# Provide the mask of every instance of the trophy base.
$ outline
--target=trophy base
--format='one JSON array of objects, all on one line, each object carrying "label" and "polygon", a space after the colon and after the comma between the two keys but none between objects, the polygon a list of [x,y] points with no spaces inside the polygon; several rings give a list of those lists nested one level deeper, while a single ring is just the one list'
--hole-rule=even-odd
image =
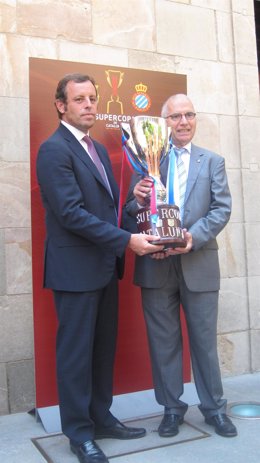
[{"label": "trophy base", "polygon": [[156,245],[164,245],[164,249],[163,250],[171,249],[173,248],[186,247],[186,243],[185,239],[177,238],[173,239],[167,238],[159,238],[158,240],[152,241],[149,243]]},{"label": "trophy base", "polygon": [[164,245],[164,251],[168,248],[185,247],[186,243],[183,230],[181,227],[180,216],[180,212],[177,205],[161,204],[157,206],[157,218],[152,217],[150,208],[148,207],[141,208],[136,215],[138,231],[141,233],[145,233],[151,235],[157,235],[159,238],[151,242],[152,244],[159,245]]}]

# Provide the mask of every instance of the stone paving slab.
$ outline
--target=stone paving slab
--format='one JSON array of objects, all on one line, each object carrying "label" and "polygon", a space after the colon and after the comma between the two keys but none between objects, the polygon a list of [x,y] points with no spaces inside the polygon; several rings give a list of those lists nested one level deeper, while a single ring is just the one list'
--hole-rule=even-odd
[{"label": "stone paving slab", "polygon": [[[186,421],[180,427],[181,431],[178,435],[171,438],[162,438],[158,436],[157,429],[159,424],[163,416],[155,416],[126,423],[130,426],[145,427],[148,432],[144,438],[129,440],[99,439],[97,442],[108,458],[113,459],[113,458],[136,454],[143,452],[161,448],[170,447],[179,444],[209,437],[211,435],[206,432],[192,425]],[[63,434],[56,434],[50,436],[34,438],[33,442],[44,457],[48,463],[74,463],[78,459],[70,452],[68,440]]]},{"label": "stone paving slab", "polygon": [[[148,431],[147,436],[141,439],[130,441],[123,441],[106,439],[97,441],[107,455],[112,455],[110,459],[111,463],[184,463],[190,462],[195,463],[260,463],[260,419],[244,419],[232,418],[238,430],[238,436],[231,439],[224,438],[215,434],[214,429],[206,424],[197,406],[190,406],[185,416],[185,423],[181,426],[179,435],[172,438],[159,438],[156,431],[162,416],[161,412],[143,415],[139,418],[122,420],[132,425],[144,426]],[[0,416],[0,463],[78,463],[77,459],[70,451],[67,439],[61,434],[47,434],[41,423],[28,413],[20,413]],[[247,401],[260,402],[260,373],[257,373],[223,379],[224,391],[230,405],[237,402]],[[49,455],[43,453],[48,449]]]}]

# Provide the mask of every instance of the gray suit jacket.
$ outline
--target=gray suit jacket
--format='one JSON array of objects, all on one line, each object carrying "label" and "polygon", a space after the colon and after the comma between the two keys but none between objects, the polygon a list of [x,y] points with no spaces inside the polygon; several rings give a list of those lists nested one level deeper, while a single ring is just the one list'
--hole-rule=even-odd
[{"label": "gray suit jacket", "polygon": [[[220,282],[220,276],[218,256],[218,248],[216,237],[228,222],[231,212],[231,198],[225,168],[224,158],[217,154],[192,144],[190,162],[185,199],[183,226],[193,235],[193,248],[190,253],[181,255],[181,263],[185,282],[189,290],[199,292],[219,290]],[[134,280],[136,285],[148,288],[158,288],[162,286],[167,278],[170,261],[174,256],[161,260],[152,259],[148,256],[136,257]],[[130,191],[125,208],[128,214],[133,216],[137,213],[138,206]],[[168,166],[167,159],[161,167],[161,178],[165,182]],[[131,186],[139,180],[135,174]]]}]

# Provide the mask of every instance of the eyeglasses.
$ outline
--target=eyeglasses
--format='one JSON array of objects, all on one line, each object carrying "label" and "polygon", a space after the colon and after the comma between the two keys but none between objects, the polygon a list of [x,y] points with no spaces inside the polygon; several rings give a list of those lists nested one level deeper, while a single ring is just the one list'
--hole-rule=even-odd
[{"label": "eyeglasses", "polygon": [[179,113],[172,114],[170,115],[165,117],[165,119],[171,118],[170,119],[175,122],[179,122],[182,118],[183,117],[184,117],[189,121],[194,119],[196,115],[196,113],[192,112],[188,112],[183,114]]}]

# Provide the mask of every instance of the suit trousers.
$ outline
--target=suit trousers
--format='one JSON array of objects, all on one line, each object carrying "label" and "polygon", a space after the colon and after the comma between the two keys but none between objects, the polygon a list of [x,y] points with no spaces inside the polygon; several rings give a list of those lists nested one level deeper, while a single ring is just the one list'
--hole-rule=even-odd
[{"label": "suit trousers", "polygon": [[164,285],[159,288],[142,288],[142,301],[148,336],[151,359],[156,400],[163,406],[171,408],[173,413],[183,416],[187,409],[187,405],[180,398],[183,393],[183,352],[180,313],[180,305],[182,305],[187,325],[192,365],[195,383],[200,402],[199,408],[205,417],[209,417],[219,413],[224,413],[226,408],[226,400],[222,399],[223,392],[217,350],[217,325],[218,303],[218,291],[200,292],[193,292],[188,289],[183,278],[180,256],[170,256],[171,262],[168,274]]},{"label": "suit trousers", "polygon": [[85,292],[74,292],[54,291],[54,296],[58,320],[58,328],[56,342],[57,379],[62,430],[65,435],[76,445],[94,438],[95,425],[110,426],[115,424],[116,420],[109,410],[112,403],[113,385],[113,371],[117,333],[118,309],[118,283],[117,278],[113,277],[109,284],[103,289]]}]

